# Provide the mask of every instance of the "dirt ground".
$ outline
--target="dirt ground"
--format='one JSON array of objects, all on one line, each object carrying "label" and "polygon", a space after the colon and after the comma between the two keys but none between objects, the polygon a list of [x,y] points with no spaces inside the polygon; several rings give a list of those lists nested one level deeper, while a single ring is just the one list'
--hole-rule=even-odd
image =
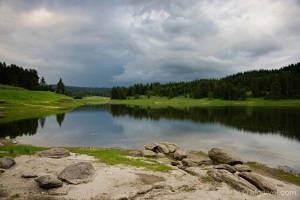
[{"label": "dirt ground", "polygon": [[[269,199],[284,200],[289,199],[300,200],[300,187],[266,177],[265,178],[274,183],[277,187],[278,191],[277,195],[266,195],[249,196],[235,190],[226,184],[217,182],[207,179],[206,170],[198,167],[194,169],[199,176],[196,176],[174,167],[171,173],[164,173],[149,171],[139,168],[124,166],[123,165],[113,166],[102,163],[90,156],[72,154],[71,156],[59,159],[46,158],[35,156],[20,156],[15,158],[16,164],[5,172],[0,174],[0,199],[74,199],[78,200],[99,199],[107,200],[118,199],[122,200],[129,199],[166,199],[179,200],[186,199],[190,200],[203,199],[220,199],[224,200],[228,199],[265,200]],[[63,187],[56,189],[43,189],[39,188],[33,178],[26,179],[22,178],[22,174],[27,171],[32,171],[39,175],[51,174],[57,176],[66,166],[80,161],[91,162],[96,170],[96,176],[93,181],[85,184],[73,185],[64,183]]]}]

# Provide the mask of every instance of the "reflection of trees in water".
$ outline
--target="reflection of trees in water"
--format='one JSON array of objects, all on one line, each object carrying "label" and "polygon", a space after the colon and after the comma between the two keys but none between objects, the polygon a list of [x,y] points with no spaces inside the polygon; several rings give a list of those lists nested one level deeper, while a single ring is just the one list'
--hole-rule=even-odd
[{"label": "reflection of trees in water", "polygon": [[62,113],[60,114],[56,114],[56,119],[60,127],[61,127],[62,124],[64,120],[65,114],[66,113]]},{"label": "reflection of trees in water", "polygon": [[38,118],[33,118],[35,119],[26,119],[13,122],[6,123],[4,124],[0,124],[0,138],[10,137],[11,138],[16,138],[17,136],[28,135],[28,136],[36,134],[38,127]]},{"label": "reflection of trees in water", "polygon": [[300,126],[299,122],[300,113],[300,109],[288,108],[282,108],[270,107],[266,108],[260,107],[200,107],[178,108],[171,107],[163,108],[155,108],[153,109],[149,108],[131,107],[124,105],[111,105],[111,112],[113,116],[123,116],[128,115],[136,119],[141,119],[160,120],[161,118],[168,119],[186,121],[191,121],[199,123],[219,123],[229,127],[235,128],[238,130],[247,131],[252,133],[267,134],[279,134],[279,135],[300,140]]}]

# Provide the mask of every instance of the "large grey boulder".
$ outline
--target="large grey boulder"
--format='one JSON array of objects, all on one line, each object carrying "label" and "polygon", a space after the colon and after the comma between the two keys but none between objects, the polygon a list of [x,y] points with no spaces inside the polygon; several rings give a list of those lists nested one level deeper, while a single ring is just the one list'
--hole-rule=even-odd
[{"label": "large grey boulder", "polygon": [[256,174],[249,172],[242,172],[238,174],[240,175],[239,176],[245,179],[252,184],[256,186],[259,190],[267,192],[275,192],[277,190],[276,186],[272,183],[269,182],[262,177],[257,174]]},{"label": "large grey boulder", "polygon": [[78,184],[83,183],[92,182],[95,176],[95,170],[92,164],[88,162],[80,162],[68,166],[64,169],[62,171],[58,176],[58,180],[59,179],[68,183],[73,184]]},{"label": "large grey boulder", "polygon": [[238,191],[245,193],[249,195],[255,195],[257,190],[257,188],[253,185],[244,179],[238,176],[236,176],[229,172],[225,170],[221,170],[211,169],[207,171],[207,173],[208,175],[217,181],[226,183]]},{"label": "large grey boulder", "polygon": [[147,144],[145,147],[146,151],[147,150],[155,151],[157,149],[157,145],[159,144],[156,143],[149,143],[151,144]]},{"label": "large grey boulder", "polygon": [[0,158],[0,168],[7,169],[14,165],[15,164],[15,160],[13,158],[6,156],[2,158]]},{"label": "large grey boulder", "polygon": [[212,148],[208,153],[209,158],[215,163],[213,164],[228,164],[230,165],[243,164],[243,161],[235,154],[231,151],[226,149],[220,148]]},{"label": "large grey boulder", "polygon": [[67,150],[63,148],[53,148],[48,150],[37,152],[36,155],[43,157],[54,158],[56,159],[65,157],[70,156],[70,152]]},{"label": "large grey boulder", "polygon": [[150,150],[142,150],[141,152],[142,156],[147,157],[155,157],[156,155],[156,153]]},{"label": "large grey boulder", "polygon": [[250,167],[246,165],[245,165],[237,164],[239,165],[235,165],[233,166],[236,171],[241,172],[251,172],[252,171]]},{"label": "large grey boulder", "polygon": [[183,158],[187,158],[187,152],[183,150],[177,149],[174,154],[174,158],[180,160],[185,159]]},{"label": "large grey boulder", "polygon": [[161,142],[158,144],[163,144],[164,145],[168,148],[170,153],[174,153],[178,148],[179,150],[179,146],[177,144],[168,142]]},{"label": "large grey boulder", "polygon": [[38,187],[45,188],[53,188],[60,187],[64,184],[62,182],[55,177],[51,175],[43,175],[45,176],[41,176],[35,179],[34,178],[35,182],[40,186]]},{"label": "large grey boulder", "polygon": [[163,144],[158,144],[157,149],[158,152],[161,153],[168,154],[169,152],[169,151],[168,147]]}]

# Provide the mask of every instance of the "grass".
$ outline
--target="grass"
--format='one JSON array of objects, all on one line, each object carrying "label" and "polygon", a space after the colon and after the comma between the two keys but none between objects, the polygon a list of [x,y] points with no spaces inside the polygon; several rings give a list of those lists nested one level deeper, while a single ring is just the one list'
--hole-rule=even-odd
[{"label": "grass", "polygon": [[62,113],[81,105],[82,103],[75,101],[71,98],[61,94],[57,94],[52,92],[46,91],[30,91],[22,88],[0,85],[0,123],[29,118],[38,117],[44,116],[52,114]]},{"label": "grass", "polygon": [[[114,165],[121,164],[137,167],[141,167],[149,170],[163,172],[171,172],[172,168],[163,164],[159,164],[155,162],[155,160],[150,158],[145,161],[149,162],[146,162],[140,159],[132,159],[125,157],[129,154],[130,150],[118,150],[112,149],[78,148],[66,148],[71,152],[79,154],[84,154],[88,155],[93,156],[99,159],[100,161],[110,165]],[[15,145],[9,144],[0,148],[0,158],[6,156],[15,157],[19,155],[31,155],[37,152],[49,149],[51,148],[29,146],[31,145]]]},{"label": "grass", "polygon": [[246,166],[247,164],[250,168],[251,166],[252,171],[256,172],[260,174],[268,176],[278,180],[285,181],[300,186],[300,176],[297,176],[291,173],[286,172],[280,169],[272,168],[265,166],[267,165],[260,164],[256,162],[252,161],[245,163]]},{"label": "grass", "polygon": [[146,96],[141,96],[140,100],[133,97],[129,97],[125,100],[111,100],[106,97],[86,97],[82,100],[77,100],[77,101],[88,104],[98,104],[102,103],[119,104],[134,105],[143,106],[160,107],[173,106],[171,107],[196,106],[286,106],[291,107],[300,106],[300,100],[280,100],[276,101],[270,100],[265,100],[262,98],[257,98],[249,97],[244,101],[239,100],[239,101],[216,99],[209,100],[208,98],[197,99],[193,99],[188,97],[181,96],[168,99],[167,97],[151,96],[151,98],[147,98]]}]

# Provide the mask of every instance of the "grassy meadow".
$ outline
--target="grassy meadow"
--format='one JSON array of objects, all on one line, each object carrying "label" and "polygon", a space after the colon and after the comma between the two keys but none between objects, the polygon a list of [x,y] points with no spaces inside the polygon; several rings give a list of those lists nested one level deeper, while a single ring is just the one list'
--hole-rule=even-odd
[{"label": "grassy meadow", "polygon": [[129,97],[125,100],[110,100],[109,98],[105,97],[91,96],[93,97],[86,97],[79,101],[80,102],[86,104],[104,104],[102,103],[119,104],[133,105],[144,106],[159,107],[170,106],[175,107],[198,106],[279,106],[296,107],[300,106],[300,100],[279,100],[275,101],[271,100],[264,100],[264,98],[258,98],[248,97],[246,101],[237,100],[239,101],[228,100],[224,100],[215,98],[210,100],[209,98],[195,99],[187,97],[182,96],[169,99],[166,97],[151,96],[149,99],[147,96],[140,96],[139,100],[133,97]]},{"label": "grassy meadow", "polygon": [[72,109],[78,106],[82,105],[82,103],[75,101],[71,98],[64,95],[58,94],[52,92],[46,91],[30,91],[22,88],[0,85],[0,123],[16,120],[29,118],[38,117],[64,112],[68,110]]}]

